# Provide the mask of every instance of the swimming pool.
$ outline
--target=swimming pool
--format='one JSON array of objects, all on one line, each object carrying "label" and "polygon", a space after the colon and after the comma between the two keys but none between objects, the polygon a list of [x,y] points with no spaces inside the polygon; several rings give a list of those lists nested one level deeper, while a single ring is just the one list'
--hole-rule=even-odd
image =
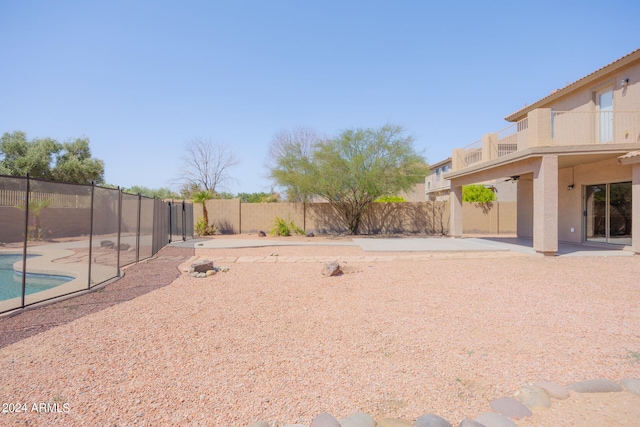
[{"label": "swimming pool", "polygon": [[[5,300],[22,296],[22,274],[13,269],[13,264],[22,260],[22,254],[0,254],[0,300]],[[68,276],[48,275],[26,273],[26,294],[31,294],[53,288],[74,279]]]}]

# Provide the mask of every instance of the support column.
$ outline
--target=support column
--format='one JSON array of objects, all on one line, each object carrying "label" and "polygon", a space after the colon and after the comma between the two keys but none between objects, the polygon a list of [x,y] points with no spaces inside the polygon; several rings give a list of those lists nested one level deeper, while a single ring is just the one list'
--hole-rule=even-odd
[{"label": "support column", "polygon": [[450,236],[456,238],[462,237],[462,186],[456,185],[452,179],[451,183],[450,198]]},{"label": "support column", "polygon": [[542,254],[552,256],[556,254],[558,249],[558,155],[544,155],[540,160],[539,166],[534,171],[533,192],[534,205],[533,220],[533,246],[535,251]]},{"label": "support column", "polygon": [[640,255],[640,163],[635,163],[632,167],[632,249],[635,253]]}]

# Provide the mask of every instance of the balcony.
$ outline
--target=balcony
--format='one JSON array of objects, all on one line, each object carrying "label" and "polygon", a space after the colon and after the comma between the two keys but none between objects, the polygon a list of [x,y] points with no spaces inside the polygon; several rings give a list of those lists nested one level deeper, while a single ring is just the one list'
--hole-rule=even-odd
[{"label": "balcony", "polygon": [[454,171],[466,168],[473,165],[500,158],[515,152],[534,147],[587,145],[608,144],[629,144],[640,143],[640,111],[556,111],[552,109],[540,108],[529,113],[528,117],[497,132],[484,135],[482,139],[462,148],[453,150],[452,162]]}]

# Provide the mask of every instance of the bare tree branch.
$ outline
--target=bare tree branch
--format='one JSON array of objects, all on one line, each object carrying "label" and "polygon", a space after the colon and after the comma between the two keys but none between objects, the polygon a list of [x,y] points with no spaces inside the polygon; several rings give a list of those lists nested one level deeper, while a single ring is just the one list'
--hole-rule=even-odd
[{"label": "bare tree branch", "polygon": [[184,147],[185,154],[181,157],[182,165],[180,175],[177,181],[181,184],[183,188],[196,189],[208,191],[214,194],[222,190],[228,182],[236,180],[229,173],[229,169],[238,164],[239,161],[231,149],[226,145],[216,142],[209,138],[204,139],[200,138],[191,138],[185,142]]}]

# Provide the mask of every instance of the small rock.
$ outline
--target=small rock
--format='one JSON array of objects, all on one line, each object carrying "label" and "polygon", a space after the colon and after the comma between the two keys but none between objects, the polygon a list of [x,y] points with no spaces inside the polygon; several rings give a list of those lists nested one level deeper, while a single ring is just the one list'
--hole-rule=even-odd
[{"label": "small rock", "polygon": [[459,427],[487,427],[484,425],[477,421],[469,419],[465,419],[460,422]]},{"label": "small rock", "polygon": [[306,237],[313,237],[316,235],[312,232],[308,232],[307,234],[306,232]]},{"label": "small rock", "polygon": [[344,418],[339,420],[341,427],[376,427],[376,422],[374,418],[368,414],[364,413],[357,413]]},{"label": "small rock", "polygon": [[121,243],[119,246],[119,250],[124,251],[130,250],[131,248],[131,246],[129,244],[125,243]]},{"label": "small rock", "polygon": [[206,274],[207,273],[197,273],[196,276],[198,278],[202,278],[207,277]]},{"label": "small rock", "polygon": [[274,256],[277,257],[278,255],[278,253],[271,253],[270,256]]},{"label": "small rock", "polygon": [[391,418],[382,418],[377,420],[377,427],[412,427],[412,424],[409,422],[404,420]]},{"label": "small rock", "polygon": [[621,385],[613,381],[602,378],[597,379],[589,380],[574,383],[567,386],[568,389],[579,393],[596,393],[615,392],[619,392],[624,390]]},{"label": "small rock", "polygon": [[208,277],[212,276],[216,274],[216,270],[209,270],[205,272],[206,277]]},{"label": "small rock", "polygon": [[521,388],[515,392],[514,396],[527,407],[532,410],[541,410],[549,408],[551,406],[551,402],[545,391],[542,388],[535,386],[528,385]]},{"label": "small rock", "polygon": [[115,244],[113,241],[109,240],[103,240],[100,242],[100,246],[103,247],[108,248],[112,248],[116,245]]},{"label": "small rock", "polygon": [[543,389],[549,397],[556,399],[563,400],[569,398],[569,392],[566,388],[559,384],[553,382],[545,381],[541,381],[534,384],[534,385]]},{"label": "small rock", "polygon": [[213,262],[209,260],[202,260],[192,263],[191,267],[194,268],[195,271],[200,273],[204,273],[210,270],[213,270],[214,268]]},{"label": "small rock", "polygon": [[524,404],[513,398],[509,397],[504,397],[502,398],[493,399],[490,403],[491,408],[496,412],[510,418],[524,418],[533,414]]},{"label": "small rock", "polygon": [[258,234],[259,237],[266,237],[266,233],[263,231],[259,231]]},{"label": "small rock", "polygon": [[483,413],[476,417],[476,421],[487,427],[517,427],[516,424],[506,417],[502,415],[495,413],[487,412],[489,413]]},{"label": "small rock", "polygon": [[194,277],[196,277],[200,274],[198,273],[194,271],[194,272],[189,273],[189,276]]},{"label": "small rock", "polygon": [[269,424],[265,421],[259,420],[261,421],[257,421],[251,424],[249,427],[269,427]]},{"label": "small rock", "polygon": [[312,421],[310,427],[341,427],[340,423],[331,415],[328,413],[321,413],[316,416]]},{"label": "small rock", "polygon": [[417,427],[453,427],[450,423],[441,417],[437,415],[433,414],[426,414],[421,416],[415,421],[414,426]]},{"label": "small rock", "polygon": [[629,392],[638,395],[640,395],[640,379],[628,378],[621,381],[621,385]]},{"label": "small rock", "polygon": [[332,261],[334,262],[326,262],[322,270],[322,274],[325,276],[331,277],[332,276],[336,276],[342,274],[342,271],[337,261]]},{"label": "small rock", "polygon": [[288,424],[283,426],[284,427],[308,427],[302,424]]}]

